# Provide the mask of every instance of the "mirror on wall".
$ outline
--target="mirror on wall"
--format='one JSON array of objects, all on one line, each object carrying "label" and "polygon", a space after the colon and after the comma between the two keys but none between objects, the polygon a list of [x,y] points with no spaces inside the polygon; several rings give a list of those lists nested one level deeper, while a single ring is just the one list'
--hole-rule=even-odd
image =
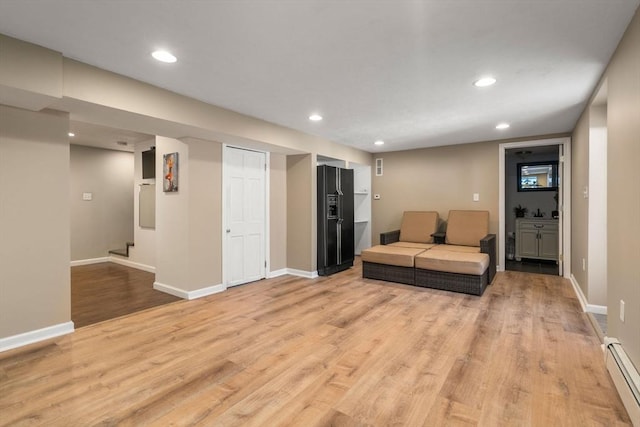
[{"label": "mirror on wall", "polygon": [[517,163],[517,168],[518,192],[536,191],[556,191],[558,188],[558,161],[544,161],[542,162]]}]

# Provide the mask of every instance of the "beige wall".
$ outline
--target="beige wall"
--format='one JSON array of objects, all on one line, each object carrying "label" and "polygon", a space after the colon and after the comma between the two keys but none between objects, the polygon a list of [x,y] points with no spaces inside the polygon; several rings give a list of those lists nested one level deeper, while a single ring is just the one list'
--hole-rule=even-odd
[{"label": "beige wall", "polygon": [[49,105],[56,100],[62,97],[63,84],[62,69],[63,58],[61,54],[32,44],[8,37],[0,34],[0,92],[0,103],[33,110],[39,110]]},{"label": "beige wall", "polygon": [[[637,265],[640,255],[640,189],[636,168],[640,162],[640,47],[640,8],[633,18],[598,86],[607,81],[607,112],[606,116],[607,132],[607,285],[606,296],[608,317],[607,334],[620,340],[636,367],[640,366],[640,270]],[[592,286],[587,282],[586,274],[581,272],[581,259],[588,256],[589,244],[587,238],[589,214],[587,201],[582,198],[582,191],[588,183],[589,143],[589,123],[601,124],[602,120],[598,117],[590,117],[591,109],[587,108],[579,120],[573,134],[574,184],[572,242],[572,264],[574,275],[590,304],[591,300],[588,290]],[[620,300],[625,301],[625,322],[620,321]]]},{"label": "beige wall", "polygon": [[[156,282],[187,292],[222,284],[222,235],[221,231],[222,217],[222,148],[221,144],[193,139],[183,141],[162,137],[156,137],[156,148],[157,181],[156,190]],[[162,188],[162,177],[163,154],[179,152],[178,181],[179,191],[165,193]]]},{"label": "beige wall", "polygon": [[315,214],[313,199],[315,199],[315,180],[311,180],[311,171],[316,172],[314,155],[293,155],[286,158],[287,174],[287,266],[291,268],[308,272],[316,271],[315,247],[311,252],[310,248],[315,244],[315,229],[312,234],[310,231],[314,225],[313,218]]},{"label": "beige wall", "polygon": [[70,322],[70,279],[69,268],[70,252],[69,165],[68,116],[64,114],[38,113],[0,106],[0,242],[0,338]]},{"label": "beige wall", "polygon": [[[156,190],[156,282],[185,291],[189,290],[189,184],[189,148],[187,144],[178,140],[162,137],[156,137],[156,175],[158,179]],[[178,152],[178,192],[164,193],[162,188],[163,154]]]},{"label": "beige wall", "polygon": [[195,290],[221,284],[223,280],[222,271],[222,145],[214,142],[191,139],[187,139],[189,156],[187,160],[189,177],[188,185],[189,205],[188,225],[189,229],[189,250],[188,254],[189,270],[189,290]]},{"label": "beige wall", "polygon": [[572,136],[571,157],[572,155],[571,176],[572,185],[571,204],[571,272],[583,293],[588,299],[588,278],[587,271],[582,269],[582,260],[588,260],[588,200],[583,195],[583,191],[588,185],[589,171],[588,167],[589,161],[589,115],[588,108],[577,123]]},{"label": "beige wall", "polygon": [[[70,196],[71,224],[71,260],[81,260],[108,256],[108,250],[124,248],[125,242],[133,240],[134,195],[133,191],[134,169],[134,153],[74,145],[70,145],[70,154],[71,192]],[[83,201],[83,195],[86,191],[92,193],[92,201]]]},{"label": "beige wall", "polygon": [[[490,214],[490,231],[497,234],[499,221],[498,202],[499,197],[498,154],[498,142],[479,143],[386,153],[374,156],[383,159],[384,175],[372,177],[372,193],[381,195],[381,200],[372,200],[373,226],[373,244],[378,244],[380,232],[399,229],[403,211],[410,210],[433,210],[439,213],[441,220],[446,220],[450,209],[488,210]],[[473,202],[473,193],[480,193],[480,202]]]},{"label": "beige wall", "polygon": [[269,187],[269,211],[270,255],[270,273],[287,268],[287,160],[286,156],[277,154],[270,154]]},{"label": "beige wall", "polygon": [[[640,269],[637,264],[640,259],[640,188],[638,174],[638,166],[640,162],[640,8],[636,13],[613,57],[604,77],[608,83],[607,117],[608,135],[608,209],[607,213],[608,221],[608,331],[609,335],[620,338],[636,367],[640,367]],[[624,300],[626,304],[626,319],[624,323],[619,320],[619,300]]]}]

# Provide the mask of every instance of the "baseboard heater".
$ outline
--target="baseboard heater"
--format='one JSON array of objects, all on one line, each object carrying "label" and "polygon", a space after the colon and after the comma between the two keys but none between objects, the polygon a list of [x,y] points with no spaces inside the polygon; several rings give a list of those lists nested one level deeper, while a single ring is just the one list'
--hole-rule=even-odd
[{"label": "baseboard heater", "polygon": [[618,340],[610,338],[605,338],[605,363],[618,392],[632,422],[633,426],[640,427],[640,374],[629,358]]}]

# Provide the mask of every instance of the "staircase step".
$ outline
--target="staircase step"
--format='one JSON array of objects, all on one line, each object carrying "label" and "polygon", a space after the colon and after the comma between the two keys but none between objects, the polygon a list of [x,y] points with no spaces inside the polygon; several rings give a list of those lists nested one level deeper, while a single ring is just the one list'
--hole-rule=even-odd
[{"label": "staircase step", "polygon": [[134,242],[129,241],[125,243],[126,247],[127,248],[122,249],[118,249],[110,250],[108,252],[109,254],[113,254],[129,258],[129,248],[135,246]]},{"label": "staircase step", "polygon": [[128,249],[116,249],[112,250],[109,250],[108,252],[109,254],[113,254],[121,256],[128,257]]}]

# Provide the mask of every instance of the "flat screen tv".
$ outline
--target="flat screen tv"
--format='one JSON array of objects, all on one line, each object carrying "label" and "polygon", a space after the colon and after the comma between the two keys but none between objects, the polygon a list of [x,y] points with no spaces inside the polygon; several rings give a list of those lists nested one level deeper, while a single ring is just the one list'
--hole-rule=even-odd
[{"label": "flat screen tv", "polygon": [[155,149],[153,148],[149,150],[142,152],[142,178],[144,179],[155,178]]}]

